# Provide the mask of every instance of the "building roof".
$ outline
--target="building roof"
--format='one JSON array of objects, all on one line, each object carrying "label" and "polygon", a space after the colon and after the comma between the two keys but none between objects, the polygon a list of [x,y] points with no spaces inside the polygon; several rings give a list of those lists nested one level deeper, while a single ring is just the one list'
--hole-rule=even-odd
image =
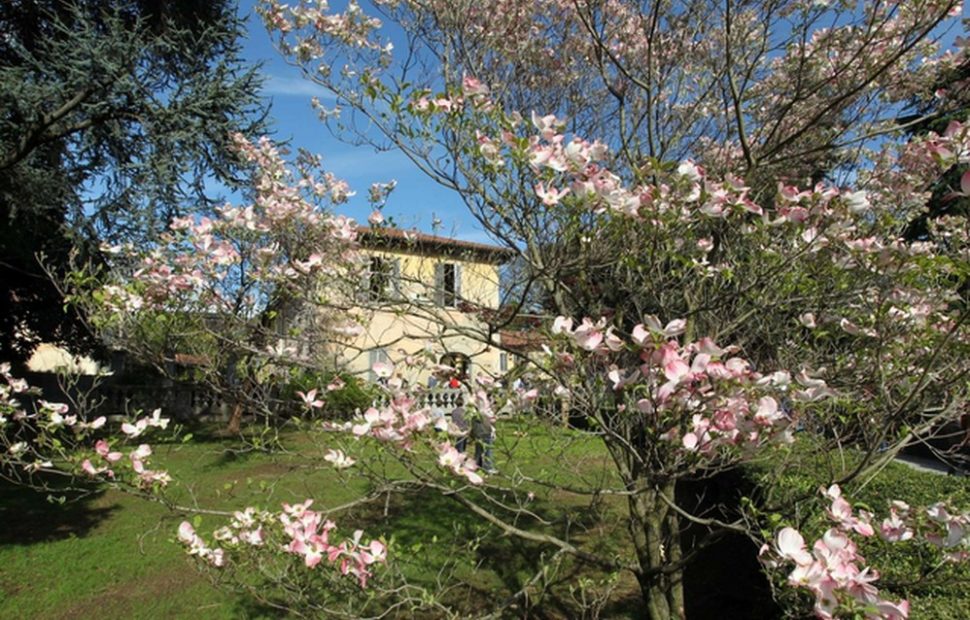
[{"label": "building roof", "polygon": [[543,344],[549,344],[549,337],[544,333],[540,331],[500,330],[500,340],[503,347],[515,351],[525,352],[541,350]]},{"label": "building roof", "polygon": [[364,247],[383,248],[460,257],[464,255],[470,255],[483,262],[500,264],[511,260],[515,254],[514,250],[498,246],[434,235],[412,230],[403,230],[395,228],[373,228],[362,226],[357,229],[359,240]]}]

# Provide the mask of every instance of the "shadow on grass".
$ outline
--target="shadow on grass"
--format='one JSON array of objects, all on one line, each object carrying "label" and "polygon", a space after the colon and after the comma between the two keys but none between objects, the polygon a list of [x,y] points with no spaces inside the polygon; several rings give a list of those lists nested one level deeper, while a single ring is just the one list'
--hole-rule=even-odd
[{"label": "shadow on grass", "polygon": [[[443,600],[457,612],[478,615],[494,608],[517,592],[539,572],[556,550],[551,545],[507,535],[455,501],[432,491],[394,497],[386,506],[382,503],[359,514],[361,526],[376,531],[382,530],[393,537],[393,550],[404,571],[413,582],[434,590],[438,579],[449,574],[460,584],[444,595]],[[569,590],[581,578],[602,579],[604,575],[587,565],[567,559],[557,571],[540,580],[545,586],[541,592],[535,587],[530,588],[530,597],[517,600],[512,615],[525,613],[532,618],[577,618],[583,616]],[[617,589],[608,604],[613,617],[634,617],[640,602],[638,590]],[[561,512],[562,508],[537,504],[529,507],[551,517]],[[583,515],[582,521],[594,526],[592,515]]]},{"label": "shadow on grass", "polygon": [[288,435],[286,429],[272,429],[268,431],[258,426],[244,426],[243,431],[234,433],[227,431],[225,423],[207,421],[183,423],[175,437],[168,441],[155,441],[156,446],[178,446],[182,444],[199,445],[205,446],[213,458],[204,465],[203,470],[219,470],[226,466],[238,465],[273,454],[281,453],[282,439]]},{"label": "shadow on grass", "polygon": [[[0,530],[0,546],[13,545],[26,545],[59,540],[71,537],[82,537],[117,510],[117,506],[99,507],[92,506],[92,502],[101,496],[102,492],[93,489],[60,491],[55,487],[50,491],[40,491],[0,481],[0,522],[3,526]],[[65,497],[64,503],[50,501],[47,497]]]},{"label": "shadow on grass", "polygon": [[263,603],[247,593],[240,591],[236,591],[236,600],[232,607],[232,617],[250,620],[269,620],[282,617],[284,612],[278,608],[268,604]]},{"label": "shadow on grass", "polygon": [[[451,561],[463,585],[449,601],[462,612],[481,613],[518,591],[542,568],[542,562],[555,551],[552,546],[506,535],[454,501],[431,491],[397,499],[388,505],[386,530],[394,534],[399,552],[414,549],[416,578],[430,584],[438,569]],[[745,618],[768,620],[781,617],[757,560],[757,548],[743,536],[727,536],[704,550],[688,569],[685,578],[686,617],[698,619]],[[592,608],[584,608],[580,600],[594,601],[599,617],[638,618],[644,615],[643,599],[632,573],[623,573],[606,600],[594,600],[605,591],[600,584],[607,576],[596,568],[569,558],[547,582],[544,591],[530,598],[531,608],[524,609],[520,601],[517,609],[534,618],[569,618],[594,617]],[[574,545],[592,535],[605,556],[621,553],[628,540],[625,528],[617,525],[626,513],[617,506],[565,506],[553,500],[548,502],[538,501],[529,508],[557,525],[550,526],[549,532],[563,537],[564,521],[568,521]],[[738,481],[730,476],[691,490],[716,506],[737,504]],[[576,588],[581,581],[592,588],[583,595]],[[688,545],[698,533],[688,530],[686,534]],[[381,515],[370,514],[369,519],[377,524]]]}]

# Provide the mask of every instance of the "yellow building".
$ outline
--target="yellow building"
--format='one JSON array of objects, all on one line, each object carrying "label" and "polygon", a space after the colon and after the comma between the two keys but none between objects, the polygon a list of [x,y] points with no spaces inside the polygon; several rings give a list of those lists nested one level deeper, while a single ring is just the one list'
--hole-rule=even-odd
[{"label": "yellow building", "polygon": [[[436,361],[450,365],[468,365],[472,374],[483,371],[495,375],[508,369],[509,355],[498,348],[499,334],[491,331],[500,302],[500,267],[512,257],[512,252],[504,248],[421,233],[389,229],[360,228],[359,241],[369,262],[364,282],[359,283],[358,298],[364,332],[339,352],[337,362],[352,372],[365,376],[377,361],[400,362],[403,358],[426,350],[431,352]],[[408,378],[413,381],[427,382],[429,372]]]},{"label": "yellow building", "polygon": [[33,372],[46,372],[50,373],[61,372],[80,375],[100,375],[111,374],[110,370],[100,365],[93,359],[87,356],[74,354],[62,347],[51,343],[40,343],[35,349],[27,362],[27,369]]}]

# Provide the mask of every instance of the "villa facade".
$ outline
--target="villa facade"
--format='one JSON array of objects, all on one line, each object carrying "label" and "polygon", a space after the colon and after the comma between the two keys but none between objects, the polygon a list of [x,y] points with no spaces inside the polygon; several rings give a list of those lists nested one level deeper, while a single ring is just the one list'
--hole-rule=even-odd
[{"label": "villa facade", "polygon": [[[505,372],[510,361],[508,354],[499,348],[500,335],[489,331],[489,320],[494,318],[500,304],[500,268],[513,256],[509,250],[489,245],[421,233],[384,228],[380,229],[362,228],[357,232],[368,263],[365,276],[357,291],[364,331],[338,353],[337,363],[356,374],[373,376],[371,369],[376,362],[398,363],[408,356],[428,351],[437,362],[466,368],[472,374],[483,371],[496,376]],[[428,382],[430,373],[424,372],[408,378],[413,381]]]}]

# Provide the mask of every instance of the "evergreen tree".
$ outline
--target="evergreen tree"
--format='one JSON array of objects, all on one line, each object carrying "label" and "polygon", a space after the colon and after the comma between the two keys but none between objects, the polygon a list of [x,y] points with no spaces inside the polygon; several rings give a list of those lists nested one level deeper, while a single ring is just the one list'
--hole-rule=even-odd
[{"label": "evergreen tree", "polygon": [[155,235],[178,213],[212,206],[213,188],[235,184],[236,163],[226,149],[232,131],[252,136],[263,131],[264,110],[258,101],[258,71],[241,65],[239,39],[244,30],[232,1],[13,0],[0,6],[0,131],[0,358],[24,360],[38,341],[49,341],[90,349],[80,318],[65,313],[63,299],[45,271],[61,274],[73,253],[82,260],[97,259],[100,243],[140,242]]}]

